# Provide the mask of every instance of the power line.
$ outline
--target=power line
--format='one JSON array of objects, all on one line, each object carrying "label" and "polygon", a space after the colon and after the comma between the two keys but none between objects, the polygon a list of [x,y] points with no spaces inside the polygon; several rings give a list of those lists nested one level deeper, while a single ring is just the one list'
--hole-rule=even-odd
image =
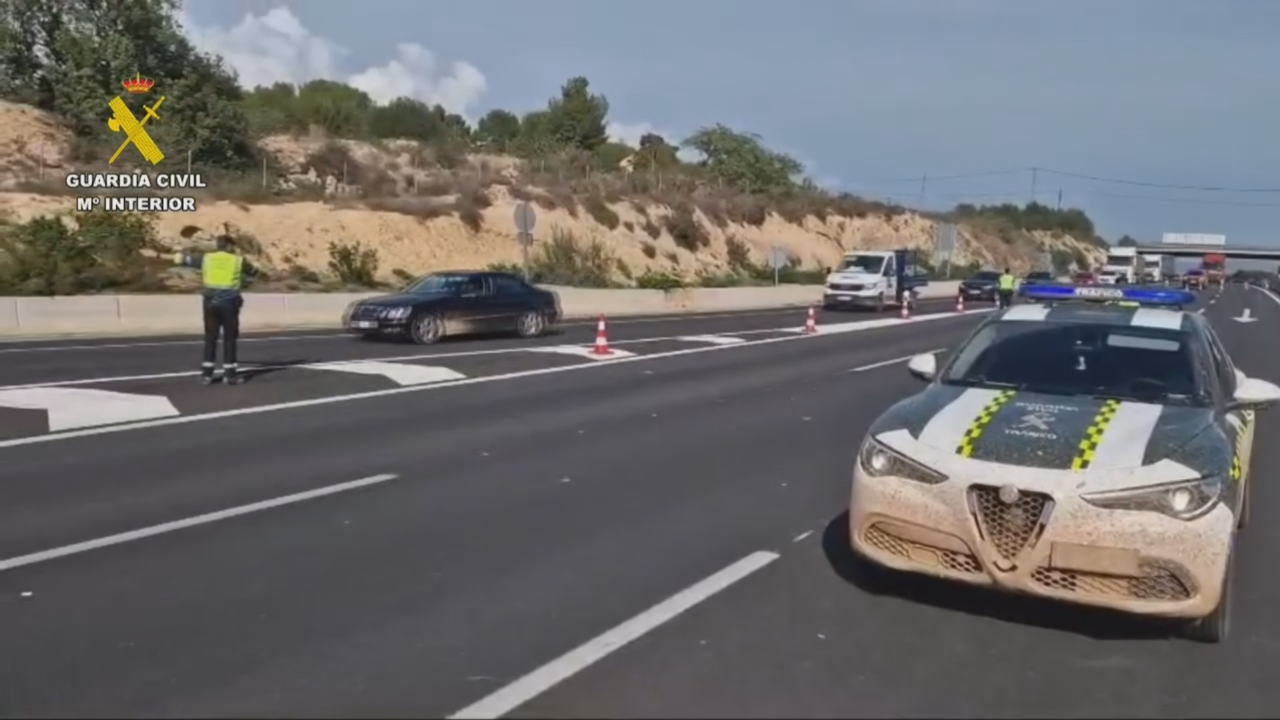
[{"label": "power line", "polygon": [[1254,193],[1267,194],[1280,194],[1280,188],[1259,188],[1219,186],[1205,186],[1158,183],[1132,180],[1091,175],[1040,167],[1031,170],[1054,175],[1091,181],[1140,187],[1206,192]]}]

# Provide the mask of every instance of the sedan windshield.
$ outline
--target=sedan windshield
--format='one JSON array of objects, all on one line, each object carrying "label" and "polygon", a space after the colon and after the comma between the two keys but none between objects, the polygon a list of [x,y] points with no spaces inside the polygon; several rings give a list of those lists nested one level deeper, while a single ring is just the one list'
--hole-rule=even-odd
[{"label": "sedan windshield", "polygon": [[1006,321],[985,325],[959,350],[941,382],[945,384],[976,387],[1005,388],[1067,396],[1102,397],[1153,403],[1203,406],[1207,403],[1203,384],[1197,370],[1192,335],[1182,330],[1074,322],[1063,323]]},{"label": "sedan windshield", "polygon": [[471,276],[456,274],[431,274],[412,281],[403,291],[410,294],[427,294],[456,292],[466,285]]},{"label": "sedan windshield", "polygon": [[971,279],[981,281],[994,281],[999,279],[1000,275],[999,273],[992,271],[981,271],[974,274]]}]

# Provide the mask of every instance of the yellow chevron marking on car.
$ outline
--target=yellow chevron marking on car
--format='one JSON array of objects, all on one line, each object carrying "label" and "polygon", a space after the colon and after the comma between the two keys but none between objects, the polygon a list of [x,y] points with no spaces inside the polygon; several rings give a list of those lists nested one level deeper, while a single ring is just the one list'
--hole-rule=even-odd
[{"label": "yellow chevron marking on car", "polygon": [[1004,390],[994,397],[974,420],[957,447],[956,453],[964,457],[971,457],[974,451],[974,444],[992,420],[996,412],[1016,394],[1016,390]]},{"label": "yellow chevron marking on car", "polygon": [[1077,453],[1072,462],[1072,470],[1083,470],[1088,468],[1094,460],[1096,451],[1108,427],[1121,405],[1120,401],[1110,399],[1105,401],[1097,414],[1088,427],[1084,438],[1081,442]]},{"label": "yellow chevron marking on car", "polygon": [[1253,424],[1253,411],[1247,411],[1241,414],[1240,424],[1237,430],[1235,441],[1235,450],[1230,471],[1230,479],[1243,482],[1246,478],[1245,468],[1247,459],[1250,454],[1252,442]]}]

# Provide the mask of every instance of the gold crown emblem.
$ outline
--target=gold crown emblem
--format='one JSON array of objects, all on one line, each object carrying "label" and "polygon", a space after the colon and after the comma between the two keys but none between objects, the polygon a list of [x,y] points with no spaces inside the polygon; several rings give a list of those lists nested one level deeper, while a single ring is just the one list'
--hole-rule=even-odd
[{"label": "gold crown emblem", "polygon": [[155,84],[154,80],[142,78],[139,73],[134,79],[128,79],[122,82],[122,84],[126,91],[133,94],[143,94],[148,93]]}]

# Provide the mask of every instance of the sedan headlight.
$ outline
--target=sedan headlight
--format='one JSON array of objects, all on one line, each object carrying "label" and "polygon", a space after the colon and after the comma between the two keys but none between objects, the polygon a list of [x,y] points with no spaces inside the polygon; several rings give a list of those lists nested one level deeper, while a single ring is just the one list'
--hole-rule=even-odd
[{"label": "sedan headlight", "polygon": [[413,308],[406,306],[389,308],[383,311],[382,317],[386,319],[393,320],[402,319],[408,316]]},{"label": "sedan headlight", "polygon": [[1090,504],[1103,509],[1154,512],[1182,520],[1193,520],[1209,513],[1221,500],[1223,485],[1222,478],[1211,477],[1122,490],[1085,494],[1080,497]]},{"label": "sedan headlight", "polygon": [[360,301],[353,301],[347,305],[342,314],[342,321],[344,325],[352,316],[359,305]]},{"label": "sedan headlight", "polygon": [[872,477],[889,476],[901,477],[928,484],[936,484],[947,480],[946,476],[907,458],[869,437],[860,449],[858,461],[863,472]]}]

